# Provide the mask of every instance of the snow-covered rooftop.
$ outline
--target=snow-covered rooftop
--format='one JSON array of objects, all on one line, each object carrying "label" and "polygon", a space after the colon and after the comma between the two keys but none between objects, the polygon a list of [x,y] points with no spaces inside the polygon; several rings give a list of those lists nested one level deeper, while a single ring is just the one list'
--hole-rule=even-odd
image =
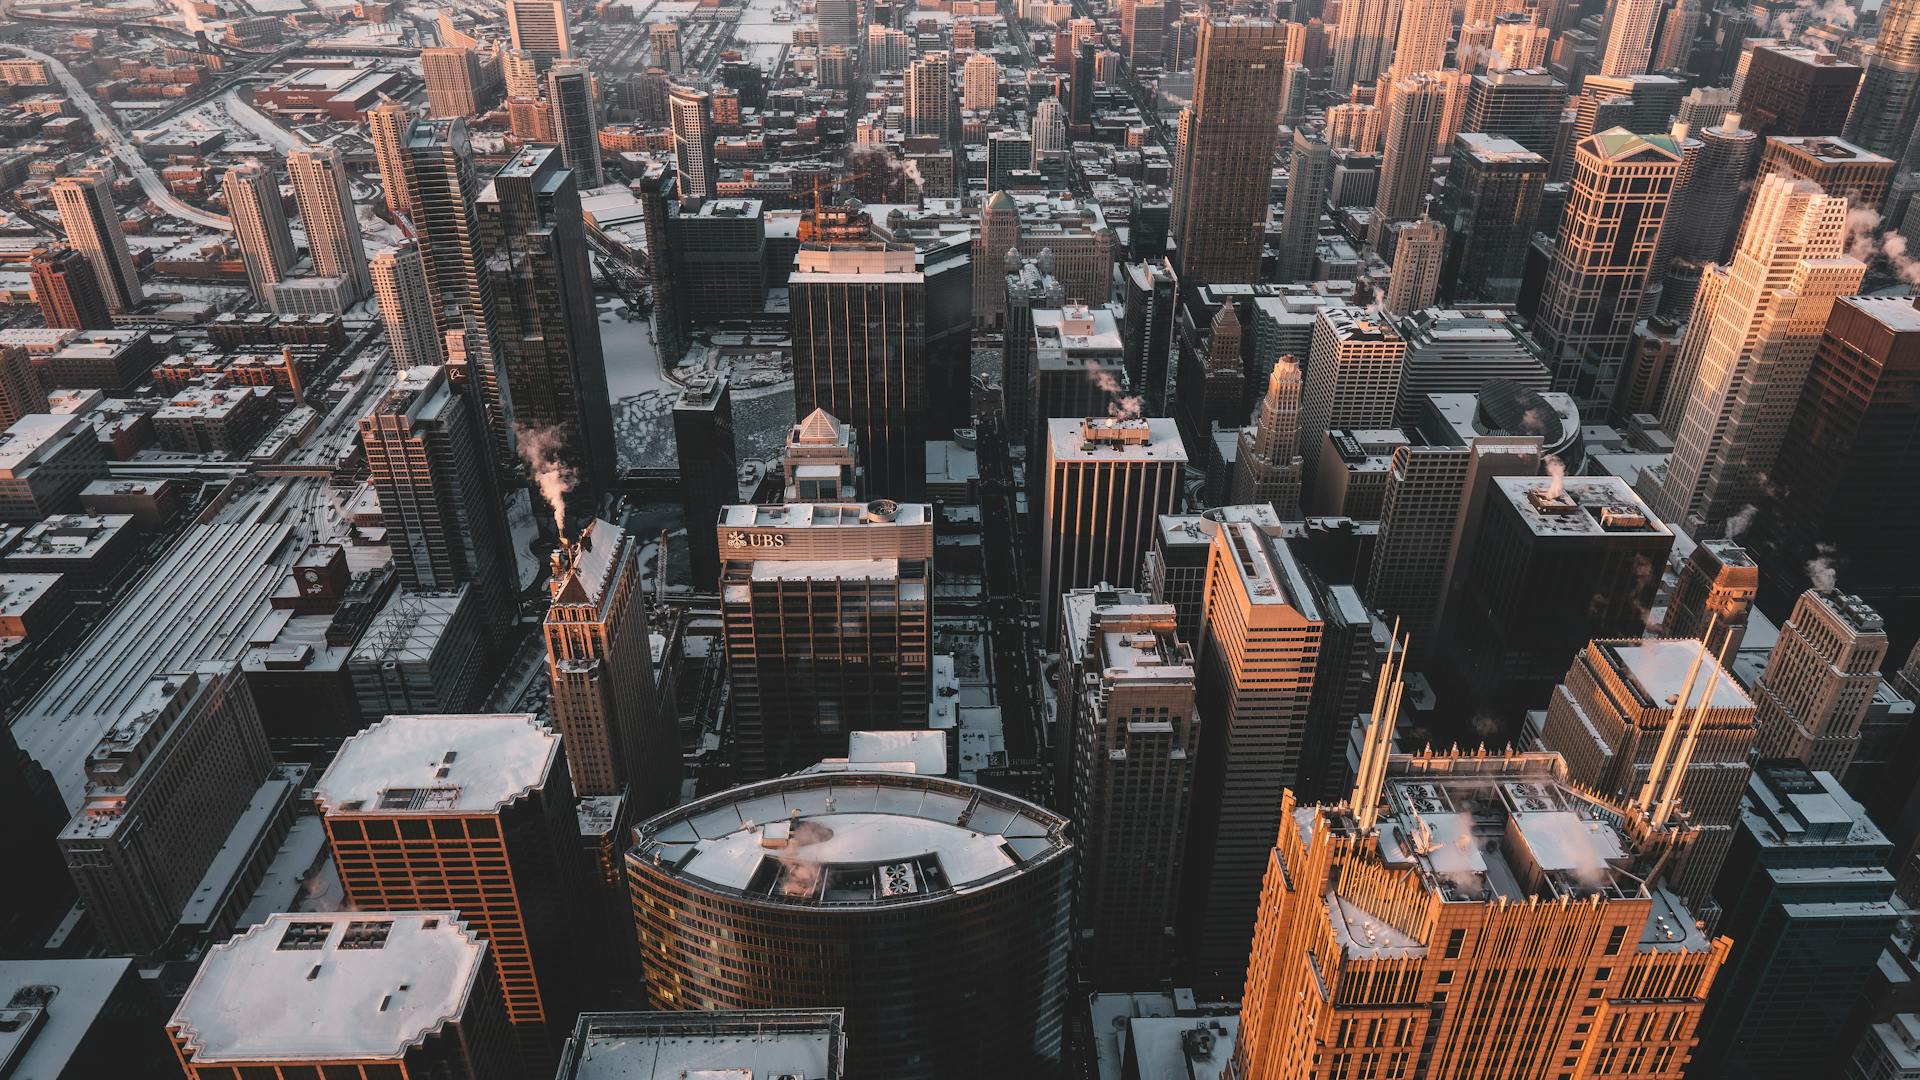
[{"label": "snow-covered rooftop", "polygon": [[531,713],[389,716],[349,738],[315,788],[314,799],[327,813],[422,814],[491,810],[544,783],[559,752],[559,735],[538,725]]}]

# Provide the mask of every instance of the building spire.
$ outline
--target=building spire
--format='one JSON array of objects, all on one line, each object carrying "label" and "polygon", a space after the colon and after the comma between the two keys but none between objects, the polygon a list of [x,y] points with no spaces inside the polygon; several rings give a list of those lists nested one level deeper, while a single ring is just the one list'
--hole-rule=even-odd
[{"label": "building spire", "polygon": [[1391,753],[1392,735],[1404,688],[1402,678],[1408,643],[1400,637],[1397,619],[1390,638],[1388,653],[1377,682],[1372,710],[1363,738],[1363,748],[1351,802],[1361,832],[1372,829],[1377,819],[1387,760]]},{"label": "building spire", "polygon": [[1664,728],[1645,782],[1635,801],[1635,805],[1644,812],[1651,810],[1661,771],[1671,751],[1676,731],[1680,726],[1679,717],[1684,713],[1691,698],[1691,691],[1702,663],[1708,652],[1706,641],[1712,633],[1717,613],[1710,614],[1706,633],[1701,640],[1700,646],[1673,707],[1673,718]]}]

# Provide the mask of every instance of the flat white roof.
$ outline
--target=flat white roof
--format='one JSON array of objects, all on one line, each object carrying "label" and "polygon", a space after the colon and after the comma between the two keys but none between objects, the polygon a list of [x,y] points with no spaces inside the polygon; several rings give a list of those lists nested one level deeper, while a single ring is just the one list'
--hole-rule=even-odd
[{"label": "flat white roof", "polygon": [[[1625,666],[1624,672],[1657,707],[1664,707],[1669,698],[1677,699],[1686,682],[1687,673],[1705,647],[1698,639],[1647,639],[1609,643],[1609,647]],[[1715,683],[1711,709],[1752,709],[1754,703],[1730,675],[1723,672]],[[1696,707],[1703,699],[1718,663],[1709,653],[1702,662],[1685,706]]]},{"label": "flat white roof", "polygon": [[456,911],[387,913],[355,912],[279,914],[210,951],[170,1021],[194,1063],[396,1059],[434,1030],[461,1017],[484,958],[486,944],[460,924]]},{"label": "flat white roof", "polygon": [[450,813],[492,810],[544,783],[557,756],[560,736],[536,723],[532,713],[389,716],[348,739],[313,791],[315,800],[328,813]]}]

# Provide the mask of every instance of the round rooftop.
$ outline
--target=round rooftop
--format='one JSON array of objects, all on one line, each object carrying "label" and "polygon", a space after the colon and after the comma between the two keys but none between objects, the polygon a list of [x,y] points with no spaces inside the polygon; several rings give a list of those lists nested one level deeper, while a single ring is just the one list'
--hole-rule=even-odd
[{"label": "round rooftop", "polygon": [[1508,379],[1493,379],[1485,383],[1479,393],[1476,419],[1488,432],[1509,435],[1539,435],[1548,448],[1559,446],[1564,437],[1564,429],[1557,410],[1537,392]]},{"label": "round rooftop", "polygon": [[634,855],[666,873],[768,903],[836,908],[912,903],[987,887],[1067,854],[1066,819],[1032,803],[963,782],[911,773],[801,773],[728,790],[669,811],[637,826]]}]

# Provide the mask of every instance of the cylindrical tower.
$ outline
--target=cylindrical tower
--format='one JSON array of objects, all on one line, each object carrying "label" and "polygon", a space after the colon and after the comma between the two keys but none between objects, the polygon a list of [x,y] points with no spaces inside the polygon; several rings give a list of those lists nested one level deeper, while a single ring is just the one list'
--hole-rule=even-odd
[{"label": "cylindrical tower", "polygon": [[628,871],[650,1005],[660,1011],[840,1007],[847,1017],[849,1075],[898,1079],[1034,1075],[1060,1061],[1067,980],[1072,862],[1066,819],[1029,802],[966,783],[911,773],[813,771],[728,790],[663,813],[637,827]]}]

